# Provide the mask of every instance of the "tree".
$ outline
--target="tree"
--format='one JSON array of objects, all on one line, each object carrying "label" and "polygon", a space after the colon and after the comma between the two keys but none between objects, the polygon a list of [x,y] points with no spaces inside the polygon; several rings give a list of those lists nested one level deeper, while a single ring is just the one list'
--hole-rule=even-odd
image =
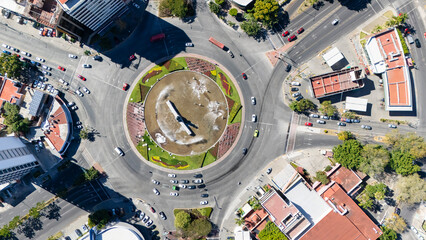
[{"label": "tree", "polygon": [[27,133],[29,131],[29,127],[31,124],[30,120],[26,118],[23,118],[17,121],[12,124],[12,131],[16,133],[23,132],[23,133]]},{"label": "tree", "polygon": [[333,148],[333,156],[335,160],[343,166],[350,169],[354,169],[358,168],[359,165],[361,160],[361,152],[363,147],[359,141],[351,139],[351,140],[344,141],[343,144],[341,144]]},{"label": "tree", "polygon": [[372,209],[372,208],[374,205],[374,199],[370,198],[365,192],[358,197],[357,198],[358,202],[359,200],[359,206],[365,209]]},{"label": "tree", "polygon": [[357,117],[357,116],[354,112],[350,111],[346,111],[348,112],[344,112],[342,115],[343,118],[354,119],[358,118]]},{"label": "tree", "polygon": [[243,225],[245,222],[244,218],[235,218],[235,223],[239,226]]},{"label": "tree", "polygon": [[406,134],[402,134],[396,129],[385,135],[384,142],[388,144],[394,150],[398,150],[404,152],[408,152],[412,155],[417,159],[426,157],[426,143],[423,137],[419,136],[412,132]]},{"label": "tree", "polygon": [[426,184],[425,180],[420,178],[420,177],[417,173],[406,177],[401,177],[398,181],[396,185],[396,200],[401,203],[406,203],[411,204],[419,202],[426,200]]},{"label": "tree", "polygon": [[325,172],[323,171],[318,171],[317,170],[316,175],[314,179],[320,182],[325,185],[329,183],[330,181],[327,176]]},{"label": "tree", "polygon": [[373,30],[372,33],[376,33],[381,31],[383,28],[381,25],[376,25]]},{"label": "tree", "polygon": [[249,19],[240,24],[241,29],[249,36],[257,36],[261,30],[261,25],[260,27],[259,23],[252,19]]},{"label": "tree", "polygon": [[379,184],[372,185],[368,185],[366,186],[364,191],[362,192],[364,193],[371,198],[374,198],[378,200],[382,200],[387,192],[388,190],[387,186],[383,183],[377,183]]},{"label": "tree", "polygon": [[354,138],[353,134],[349,131],[341,131],[343,132],[339,132],[338,135],[337,134],[339,140],[344,141],[351,139],[355,139]]},{"label": "tree", "polygon": [[223,5],[225,2],[225,0],[215,0],[215,3],[219,5]]},{"label": "tree", "polygon": [[379,238],[379,240],[395,240],[397,239],[397,235],[396,231],[385,226],[382,226],[381,229],[383,233]]},{"label": "tree", "polygon": [[393,230],[398,233],[399,233],[403,232],[407,225],[406,224],[404,219],[398,215],[394,213],[390,216],[391,217],[385,219],[385,223],[384,225],[388,228]]},{"label": "tree", "polygon": [[188,3],[184,0],[165,0],[160,2],[160,10],[163,14],[175,16],[180,18],[181,19],[187,16],[189,12],[189,10]]},{"label": "tree", "polygon": [[232,16],[236,16],[238,14],[238,10],[236,8],[232,8],[229,10],[229,14]]},{"label": "tree", "polygon": [[390,154],[387,149],[386,149],[379,145],[370,144],[366,144],[363,148],[361,155],[362,156],[360,164],[359,169],[360,170],[370,176],[375,176],[384,172],[384,168],[386,167],[390,160]]},{"label": "tree", "polygon": [[337,112],[337,111],[336,107],[331,104],[331,101],[323,101],[320,106],[319,110],[323,115],[330,116],[334,116]]},{"label": "tree", "polygon": [[309,110],[313,110],[316,109],[316,105],[311,101],[307,99],[303,99],[299,101],[294,101],[290,103],[289,107],[294,111],[299,113],[304,112]]},{"label": "tree", "polygon": [[278,2],[274,0],[257,0],[252,11],[253,11],[253,15],[255,19],[263,23],[264,26],[270,27],[278,22],[278,18],[279,6]]},{"label": "tree", "polygon": [[19,226],[22,222],[20,216],[16,216],[9,222],[8,227],[8,228],[12,230]]},{"label": "tree", "polygon": [[406,176],[417,172],[420,171],[420,166],[413,164],[414,158],[415,160],[414,156],[407,152],[395,151],[393,151],[391,155],[391,159],[390,164],[391,168],[396,171],[395,172],[404,176]]},{"label": "tree", "polygon": [[4,106],[5,114],[4,112],[5,117],[5,121],[4,123],[9,127],[11,131],[15,133],[24,132],[24,133],[28,132],[30,124],[31,124],[30,120],[27,119],[22,117],[19,113],[20,106],[15,105],[8,102],[5,102]]},{"label": "tree", "polygon": [[6,226],[3,226],[0,230],[0,239],[12,239],[12,233],[11,229]]},{"label": "tree", "polygon": [[22,79],[21,78],[21,73],[23,69],[23,62],[19,60],[19,57],[15,55],[9,55],[2,53],[0,57],[0,74],[4,77],[6,73],[8,78]]},{"label": "tree", "polygon": [[89,132],[87,128],[86,127],[82,129],[81,129],[79,133],[79,137],[82,139],[88,139],[89,137]]},{"label": "tree", "polygon": [[190,237],[191,236],[193,237],[190,239],[198,239],[208,235],[211,231],[212,230],[212,226],[209,220],[205,218],[200,218],[193,221],[192,221],[189,227],[189,228],[191,231]]},{"label": "tree", "polygon": [[221,6],[213,2],[209,2],[209,7],[211,12],[217,15],[219,14],[221,10]]},{"label": "tree", "polygon": [[261,231],[260,232],[258,236],[260,240],[286,240],[288,239],[280,230],[272,221],[269,221],[266,225],[264,229]]},{"label": "tree", "polygon": [[174,223],[175,227],[181,229],[185,229],[190,225],[191,221],[191,215],[188,213],[184,211],[182,211],[176,214]]},{"label": "tree", "polygon": [[104,209],[101,209],[89,215],[88,219],[88,223],[89,227],[92,227],[97,226],[98,230],[102,228],[110,221],[111,217],[108,213],[108,210]]}]

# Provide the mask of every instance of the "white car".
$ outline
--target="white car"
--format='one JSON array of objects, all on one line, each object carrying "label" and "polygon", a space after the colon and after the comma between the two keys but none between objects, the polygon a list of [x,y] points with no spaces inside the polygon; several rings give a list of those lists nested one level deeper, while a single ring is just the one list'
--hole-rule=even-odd
[{"label": "white car", "polygon": [[175,192],[170,192],[170,195],[173,196],[179,196],[179,193]]},{"label": "white car", "polygon": [[77,59],[77,56],[76,56],[72,54],[67,55],[69,56],[69,58]]},{"label": "white car", "polygon": [[336,25],[339,21],[339,19],[335,19],[332,21],[332,25]]},{"label": "white car", "polygon": [[76,126],[77,129],[82,129],[84,127],[81,125]]},{"label": "white car", "polygon": [[68,107],[70,107],[76,104],[74,103],[76,102],[69,102],[68,105]]},{"label": "white car", "polygon": [[43,68],[50,71],[51,69],[52,71],[52,68],[45,65],[42,65],[42,69]]},{"label": "white car", "polygon": [[191,42],[188,42],[184,44],[186,45],[184,46],[188,47],[192,47],[195,45]]},{"label": "white car", "polygon": [[170,183],[175,184],[179,183],[178,182],[177,180],[170,180]]},{"label": "white car", "polygon": [[9,46],[5,44],[2,44],[2,48],[3,47],[7,49],[9,48]]},{"label": "white car", "polygon": [[43,71],[43,74],[49,76],[51,76],[51,73],[46,71]]},{"label": "white car", "polygon": [[330,118],[328,116],[322,115],[320,118],[328,120]]},{"label": "white car", "polygon": [[252,104],[255,105],[256,105],[256,98],[252,96],[251,99]]},{"label": "white car", "polygon": [[292,94],[293,97],[297,97],[300,96],[300,92],[297,92]]},{"label": "white car", "polygon": [[79,108],[76,106],[72,106],[71,109],[73,110],[77,110]]},{"label": "white car", "polygon": [[44,29],[42,28],[39,29],[39,34],[42,35]]},{"label": "white car", "polygon": [[183,184],[179,184],[180,189],[181,188],[185,188],[183,189],[187,188],[187,186]]},{"label": "white car", "polygon": [[252,122],[256,122],[257,120],[257,116],[254,114],[252,114]]},{"label": "white car", "polygon": [[200,201],[200,205],[207,205],[208,203],[208,201]]},{"label": "white car", "polygon": [[156,195],[160,195],[160,192],[155,188],[154,187],[153,191]]},{"label": "white car", "polygon": [[317,120],[317,123],[321,124],[325,124],[326,122],[323,120]]},{"label": "white car", "polygon": [[393,124],[388,124],[388,127],[391,128],[397,128],[397,126]]},{"label": "white car", "polygon": [[143,219],[142,221],[145,223],[147,223],[150,218],[150,217],[146,215]]},{"label": "white car", "polygon": [[36,56],[36,60],[37,60],[41,62],[45,62],[45,59],[37,57]]},{"label": "white car", "polygon": [[85,87],[81,88],[84,89],[82,90],[88,94],[90,94],[90,90],[89,90]]},{"label": "white car", "polygon": [[157,181],[153,179],[152,178],[151,182],[157,185],[161,184],[160,183],[160,182]]},{"label": "white car", "polygon": [[47,78],[43,76],[39,76],[39,79],[42,81],[48,81],[48,79]]},{"label": "white car", "polygon": [[176,178],[176,174],[170,174],[172,173],[168,174],[168,177],[175,178]]},{"label": "white car", "polygon": [[291,85],[294,86],[300,86],[302,85],[298,82],[291,82]]},{"label": "white car", "polygon": [[85,96],[84,95],[83,93],[78,90],[76,90],[75,93],[81,97]]},{"label": "white car", "polygon": [[192,181],[194,182],[192,183],[201,184],[203,183],[203,179],[196,179]]},{"label": "white car", "polygon": [[31,54],[27,52],[21,51],[22,54],[27,56],[30,57],[31,57]]},{"label": "white car", "polygon": [[89,64],[83,64],[82,66],[85,68],[90,68],[93,67]]}]

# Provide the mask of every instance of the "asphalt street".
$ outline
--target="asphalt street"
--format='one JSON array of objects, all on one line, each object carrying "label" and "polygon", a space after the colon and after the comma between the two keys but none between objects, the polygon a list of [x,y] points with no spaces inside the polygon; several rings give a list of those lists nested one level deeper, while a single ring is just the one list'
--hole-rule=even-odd
[{"label": "asphalt street", "polygon": [[[82,98],[66,92],[65,97],[68,101],[75,101],[79,107],[75,114],[79,121],[98,132],[93,142],[77,142],[71,147],[70,154],[80,163],[89,166],[96,162],[100,163],[109,176],[105,184],[109,195],[114,196],[114,192],[123,196],[143,199],[158,211],[164,211],[168,217],[167,221],[161,221],[156,225],[163,225],[165,231],[174,229],[172,213],[175,207],[183,208],[200,207],[200,200],[209,200],[208,206],[215,207],[211,219],[219,228],[223,228],[224,217],[230,211],[234,211],[235,207],[228,204],[235,194],[240,192],[251,179],[273,159],[285,153],[287,133],[291,116],[291,110],[284,105],[281,85],[287,74],[283,64],[279,64],[273,69],[263,53],[273,50],[269,40],[258,42],[233,30],[211,14],[205,1],[199,1],[197,5],[197,17],[187,23],[174,18],[168,19],[157,18],[152,12],[156,11],[155,6],[150,3],[140,25],[126,40],[108,52],[103,53],[104,61],[96,62],[79,52],[70,52],[80,57],[75,60],[68,58],[69,50],[48,43],[48,40],[22,34],[2,25],[0,27],[4,33],[0,37],[2,42],[46,59],[48,65],[53,68],[54,81],[60,78],[71,82],[71,90],[84,86],[92,91]],[[259,115],[257,124],[246,120],[242,125],[243,129],[242,135],[233,152],[221,163],[209,168],[196,171],[202,174],[206,187],[193,190],[182,189],[178,198],[169,195],[171,185],[166,172],[176,172],[178,180],[185,179],[192,180],[194,174],[183,171],[171,171],[155,168],[138,158],[124,134],[123,117],[126,97],[130,92],[125,92],[121,89],[124,83],[132,84],[151,63],[159,63],[182,52],[206,56],[227,68],[237,81],[244,99],[244,117],[249,120],[252,113]],[[403,6],[401,10],[413,9],[413,4],[405,4],[401,1],[381,1],[374,0],[368,3],[359,0],[352,10],[340,5],[338,1],[331,4],[327,2],[319,11],[310,9],[291,20],[286,28],[293,32],[304,26],[305,31],[287,53],[287,57],[296,68],[335,41],[344,36],[386,6]],[[327,146],[341,143],[335,137],[322,134],[311,134],[298,130],[294,149],[301,149],[313,146]],[[360,131],[359,124],[348,125],[345,129],[368,135],[386,134],[390,129],[382,123],[369,123],[373,128],[372,132]],[[81,208],[62,205],[62,209],[67,209],[67,218],[62,217],[55,227],[55,231],[68,223],[65,219],[71,219],[82,214]],[[211,36],[219,40],[233,51],[235,58],[231,58],[226,52],[219,49],[207,40]],[[424,82],[420,81],[425,74],[425,69],[414,70],[416,89],[424,89]],[[149,43],[149,37],[163,31],[167,36],[166,41],[153,44]],[[426,66],[424,52],[416,49],[413,54],[418,66]],[[80,197],[88,200],[105,199],[99,196],[76,192],[71,194],[81,201]],[[415,10],[408,13],[417,29],[425,29],[421,22],[416,20],[420,17]],[[338,129],[336,121],[330,121],[321,128]],[[117,156],[113,150],[118,145],[125,153],[124,157]],[[40,232],[39,239],[43,239],[54,231],[46,228],[45,232]],[[194,42],[195,48],[185,48],[184,44],[189,41]],[[337,26],[332,26],[331,21],[337,17],[341,20]],[[250,102],[251,95],[257,97],[257,104],[253,106]],[[134,53],[138,59],[129,63],[128,57]],[[88,69],[81,68],[83,63],[91,64],[94,68]],[[67,68],[65,74],[56,69],[57,65]],[[85,83],[75,77],[80,74],[88,79]],[[253,138],[254,129],[260,130],[259,138]],[[160,187],[151,183],[151,178],[161,182]],[[155,186],[161,193],[158,197],[152,192]],[[240,78],[243,71],[248,75],[247,81]],[[309,119],[303,117],[299,121],[300,126]],[[244,156],[241,151],[245,146],[249,152]],[[202,193],[208,193],[209,197],[205,199],[200,198]],[[425,96],[418,96],[418,103],[423,102]],[[398,127],[404,131],[413,131],[409,128]],[[419,116],[423,116],[425,111],[419,111]],[[287,40],[281,38],[281,42],[287,44]]]}]

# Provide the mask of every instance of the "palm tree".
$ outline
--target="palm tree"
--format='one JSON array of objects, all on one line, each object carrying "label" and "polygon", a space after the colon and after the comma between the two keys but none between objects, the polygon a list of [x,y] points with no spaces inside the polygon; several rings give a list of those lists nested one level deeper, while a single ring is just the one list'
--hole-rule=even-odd
[{"label": "palm tree", "polygon": [[242,218],[236,218],[235,221],[235,223],[239,226],[243,225],[245,222],[246,221]]},{"label": "palm tree", "polygon": [[408,17],[407,13],[400,13],[396,18],[398,25],[401,25],[405,23],[408,18]]},{"label": "palm tree", "polygon": [[381,31],[382,30],[382,26],[380,25],[376,25],[373,30],[372,33],[376,33]]}]

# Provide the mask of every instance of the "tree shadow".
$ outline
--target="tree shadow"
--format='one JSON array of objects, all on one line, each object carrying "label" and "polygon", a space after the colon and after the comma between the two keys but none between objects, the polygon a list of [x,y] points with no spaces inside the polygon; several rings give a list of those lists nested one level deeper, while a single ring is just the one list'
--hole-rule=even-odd
[{"label": "tree shadow", "polygon": [[361,11],[367,8],[369,3],[371,3],[371,0],[338,0],[339,3],[343,6],[350,10],[357,11]]}]

